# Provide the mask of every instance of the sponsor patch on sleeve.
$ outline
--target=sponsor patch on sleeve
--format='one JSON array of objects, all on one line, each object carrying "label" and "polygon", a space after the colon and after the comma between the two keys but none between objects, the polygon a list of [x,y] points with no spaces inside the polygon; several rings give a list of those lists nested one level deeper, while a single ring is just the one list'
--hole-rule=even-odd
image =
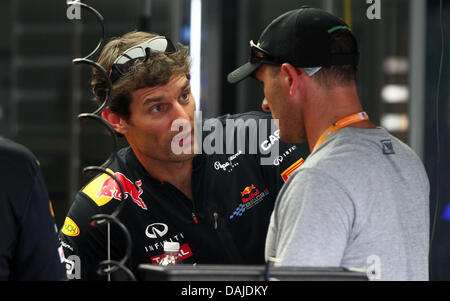
[{"label": "sponsor patch on sleeve", "polygon": [[284,182],[288,181],[287,180],[295,170],[299,168],[304,162],[304,160],[305,159],[301,158],[299,160],[294,163],[281,173],[281,176]]},{"label": "sponsor patch on sleeve", "polygon": [[75,222],[69,217],[66,217],[65,221],[63,226],[62,233],[68,236],[73,236],[71,237],[77,236],[81,233],[80,232],[79,228]]},{"label": "sponsor patch on sleeve", "polygon": [[[120,201],[129,198],[141,208],[147,210],[147,206],[143,200],[141,195],[143,194],[142,184],[142,180],[133,181],[129,179],[123,174],[119,172],[114,172],[108,169],[107,170],[114,176],[112,177],[106,174],[102,174],[96,178],[85,187],[82,192],[89,196],[98,206],[102,206],[108,203],[113,198]],[[120,183],[123,189],[123,195],[120,187],[118,183]]]},{"label": "sponsor patch on sleeve", "polygon": [[[108,175],[104,173],[97,177],[87,185],[85,187],[82,191],[84,193],[92,199],[98,206],[102,206],[108,203],[113,197],[114,193],[109,192],[108,194],[102,193],[105,189],[104,184],[107,179],[111,179],[111,183],[114,180]],[[111,169],[107,169],[107,172],[114,173]],[[113,190],[115,185],[111,185]]]}]

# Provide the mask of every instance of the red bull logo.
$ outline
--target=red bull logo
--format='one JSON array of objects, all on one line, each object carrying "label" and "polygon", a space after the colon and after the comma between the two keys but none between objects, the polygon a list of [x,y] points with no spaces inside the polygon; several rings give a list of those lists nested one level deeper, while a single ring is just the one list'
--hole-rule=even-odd
[{"label": "red bull logo", "polygon": [[242,201],[244,204],[251,200],[256,196],[260,194],[259,189],[255,188],[255,187],[252,183],[252,185],[246,187],[241,193]]},{"label": "red bull logo", "polygon": [[229,217],[230,220],[243,215],[247,211],[253,208],[263,201],[265,197],[270,193],[267,187],[262,192],[252,184],[252,185],[246,187],[241,193],[241,197],[242,203],[240,203],[234,211]]},{"label": "red bull logo", "polygon": [[254,191],[255,187],[252,183],[252,185],[245,187],[245,189],[241,192],[241,196],[243,196],[249,194],[253,189]]},{"label": "red bull logo", "polygon": [[143,191],[141,187],[143,181],[139,180],[134,183],[126,177],[120,172],[116,172],[112,175],[114,175],[118,181],[122,184],[124,190],[124,194],[123,198],[119,186],[116,182],[112,177],[108,177],[104,180],[99,189],[96,195],[97,198],[105,197],[110,198],[114,198],[118,200],[126,199],[130,196],[133,201],[140,207],[145,210],[147,210],[147,206],[143,201],[141,197]]}]

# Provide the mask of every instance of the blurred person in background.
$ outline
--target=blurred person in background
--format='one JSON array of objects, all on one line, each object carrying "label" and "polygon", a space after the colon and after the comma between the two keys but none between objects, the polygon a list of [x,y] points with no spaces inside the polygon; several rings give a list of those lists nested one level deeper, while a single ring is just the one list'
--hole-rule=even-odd
[{"label": "blurred person in background", "polygon": [[59,242],[52,207],[38,162],[32,153],[23,146],[4,138],[0,138],[0,167],[2,171],[0,178],[0,280],[49,281],[66,280],[66,271],[62,248]]}]

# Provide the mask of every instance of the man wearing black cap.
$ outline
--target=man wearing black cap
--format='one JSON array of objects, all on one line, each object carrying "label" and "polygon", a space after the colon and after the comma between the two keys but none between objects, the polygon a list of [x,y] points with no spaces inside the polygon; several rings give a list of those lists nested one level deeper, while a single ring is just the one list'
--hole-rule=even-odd
[{"label": "man wearing black cap", "polygon": [[280,15],[265,29],[257,43],[251,42],[251,54],[250,61],[229,75],[228,82],[235,83],[249,76],[253,76],[264,84],[264,92],[273,117],[279,119],[280,137],[286,142],[308,141],[312,153],[302,166],[293,174],[279,193],[270,224],[266,242],[266,259],[273,257],[283,266],[339,266],[365,269],[370,279],[393,280],[428,280],[429,218],[429,182],[422,163],[415,153],[406,145],[391,135],[384,129],[373,125],[361,106],[356,87],[356,68],[359,56],[357,42],[349,27],[340,19],[322,10],[303,7]]}]

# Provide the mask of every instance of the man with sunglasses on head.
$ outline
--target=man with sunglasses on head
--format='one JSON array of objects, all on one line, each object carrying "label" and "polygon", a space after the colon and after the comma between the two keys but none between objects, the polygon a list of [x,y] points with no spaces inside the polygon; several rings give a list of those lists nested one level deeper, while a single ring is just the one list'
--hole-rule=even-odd
[{"label": "man with sunglasses on head", "polygon": [[361,107],[356,86],[356,68],[359,56],[356,38],[344,21],[322,10],[306,7],[302,7],[279,16],[266,27],[257,43],[251,43],[252,57],[248,63],[229,74],[228,81],[235,83],[251,75],[264,84],[264,92],[273,117],[279,119],[280,138],[286,142],[295,143],[307,140],[311,151],[310,155],[303,165],[290,177],[279,193],[269,227],[266,245],[266,258],[273,258],[279,265],[288,266],[342,267],[366,269],[369,279],[394,280],[428,280],[429,220],[429,182],[422,162],[409,147],[380,127],[375,127]]},{"label": "man with sunglasses on head", "polygon": [[[100,55],[98,62],[109,73],[113,86],[111,104],[103,111],[102,116],[116,132],[124,136],[130,146],[119,151],[118,155],[108,167],[109,174],[102,174],[95,177],[77,194],[68,214],[60,235],[67,257],[75,254],[79,258],[82,280],[101,280],[106,278],[97,274],[98,264],[109,257],[117,262],[124,257],[127,247],[125,235],[113,221],[109,228],[105,225],[91,225],[92,217],[97,214],[112,213],[120,203],[124,206],[117,217],[127,228],[132,240],[131,256],[125,266],[139,279],[138,265],[146,263],[158,264],[164,252],[163,247],[165,241],[178,242],[180,246],[178,262],[186,264],[263,264],[265,236],[277,193],[286,179],[306,158],[308,150],[307,144],[291,145],[279,142],[276,128],[258,129],[269,137],[259,145],[256,153],[250,153],[252,128],[244,128],[245,146],[241,149],[235,138],[242,134],[236,129],[217,139],[215,143],[232,143],[231,152],[221,153],[192,152],[203,143],[198,141],[192,130],[195,126],[195,103],[190,90],[189,78],[190,66],[187,47],[172,44],[166,37],[140,32],[131,32],[108,43]],[[237,115],[227,115],[214,119],[205,120],[202,124],[204,142],[209,138],[210,131],[216,128],[224,129],[228,120],[257,121],[271,121],[270,114],[262,112],[251,112]],[[108,83],[102,72],[94,68],[91,85],[97,104],[103,103],[108,93]],[[269,165],[260,164],[264,155],[261,150],[279,150],[279,155]],[[181,119],[191,130],[185,131],[173,130],[173,124]],[[178,153],[174,151],[174,146],[192,151]],[[117,272],[112,275],[113,279],[120,279],[124,274]],[[121,184],[122,189],[110,175],[114,176]]]}]

